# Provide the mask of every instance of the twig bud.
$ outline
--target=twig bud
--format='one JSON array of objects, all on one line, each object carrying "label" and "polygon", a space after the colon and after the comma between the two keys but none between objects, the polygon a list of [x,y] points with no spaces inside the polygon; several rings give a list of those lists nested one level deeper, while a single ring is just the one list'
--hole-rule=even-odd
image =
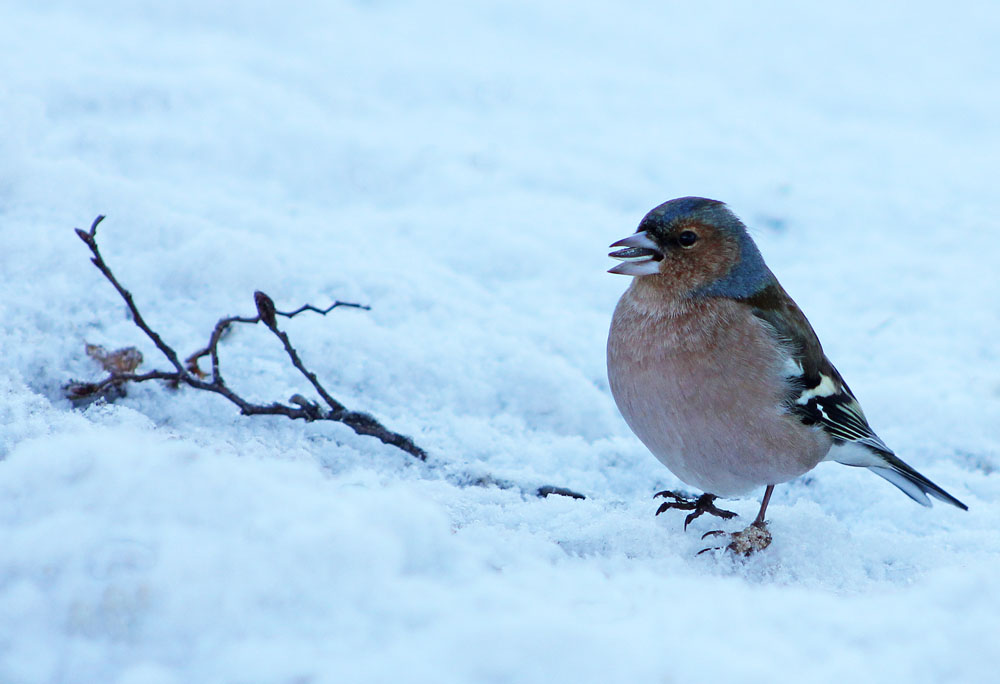
[{"label": "twig bud", "polygon": [[266,325],[273,330],[276,329],[276,312],[273,300],[267,295],[261,291],[254,291],[254,299],[257,310],[261,320]]}]

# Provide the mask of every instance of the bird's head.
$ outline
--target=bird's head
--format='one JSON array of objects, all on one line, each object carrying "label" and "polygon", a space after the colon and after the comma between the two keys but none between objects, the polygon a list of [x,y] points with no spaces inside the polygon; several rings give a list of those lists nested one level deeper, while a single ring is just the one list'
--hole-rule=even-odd
[{"label": "bird's head", "polygon": [[748,297],[767,286],[774,279],[743,223],[720,201],[696,197],[683,197],[666,202],[652,209],[641,221],[636,233],[609,246],[622,248],[608,255],[623,262],[608,271],[612,273],[641,277],[650,276],[663,280],[663,284],[678,293],[688,296]]}]

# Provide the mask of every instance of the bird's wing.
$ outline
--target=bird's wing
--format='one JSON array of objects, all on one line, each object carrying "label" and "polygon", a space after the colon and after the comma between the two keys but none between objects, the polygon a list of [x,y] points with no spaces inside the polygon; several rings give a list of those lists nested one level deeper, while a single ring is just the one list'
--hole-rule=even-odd
[{"label": "bird's wing", "polygon": [[785,404],[788,411],[806,425],[819,425],[835,442],[830,458],[849,465],[867,467],[899,488],[911,498],[923,505],[930,505],[927,494],[963,509],[967,507],[897,457],[871,428],[858,401],[837,370],[825,355],[818,338],[804,314],[776,280],[761,291],[740,301],[751,308],[754,315],[772,328],[776,337],[789,353],[788,388]]},{"label": "bird's wing", "polygon": [[870,427],[857,400],[837,370],[825,355],[817,336],[803,313],[778,283],[774,282],[765,289],[741,301],[750,307],[754,315],[766,323],[790,355],[787,369],[788,393],[785,401],[787,409],[807,425],[819,424],[833,439],[835,443],[856,442],[888,454],[893,453]]}]

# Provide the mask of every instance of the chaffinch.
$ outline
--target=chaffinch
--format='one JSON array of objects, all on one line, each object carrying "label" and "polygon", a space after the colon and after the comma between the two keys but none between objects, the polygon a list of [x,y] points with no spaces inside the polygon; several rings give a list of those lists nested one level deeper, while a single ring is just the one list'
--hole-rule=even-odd
[{"label": "chaffinch", "polygon": [[636,233],[611,245],[611,257],[623,261],[608,272],[635,277],[615,308],[608,339],[607,360],[611,392],[626,422],[643,443],[680,480],[706,493],[695,501],[672,491],[657,494],[671,499],[660,506],[657,515],[670,508],[692,510],[684,525],[705,512],[728,518],[736,514],[714,507],[716,497],[738,497],[760,487],[766,488],[758,516],[749,528],[733,536],[728,549],[748,554],[771,543],[763,516],[774,486],[804,474],[825,459],[867,468],[892,483],[916,502],[930,507],[929,495],[967,511],[966,506],[898,458],[869,425],[856,398],[826,355],[808,320],[772,274],[742,222],[720,201],[686,196],[657,206],[642,219]]}]

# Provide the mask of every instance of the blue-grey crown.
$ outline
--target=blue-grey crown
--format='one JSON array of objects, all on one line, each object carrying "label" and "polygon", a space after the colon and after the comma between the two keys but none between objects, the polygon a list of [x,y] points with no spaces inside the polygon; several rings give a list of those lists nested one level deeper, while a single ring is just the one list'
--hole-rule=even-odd
[{"label": "blue-grey crown", "polygon": [[652,209],[640,223],[640,230],[648,230],[648,224],[659,225],[666,229],[678,219],[689,219],[712,225],[734,237],[738,243],[740,254],[732,269],[714,282],[695,292],[694,296],[705,297],[712,296],[738,299],[751,296],[773,282],[774,277],[766,265],[760,252],[741,221],[723,202],[699,197],[683,197],[668,201]]}]

